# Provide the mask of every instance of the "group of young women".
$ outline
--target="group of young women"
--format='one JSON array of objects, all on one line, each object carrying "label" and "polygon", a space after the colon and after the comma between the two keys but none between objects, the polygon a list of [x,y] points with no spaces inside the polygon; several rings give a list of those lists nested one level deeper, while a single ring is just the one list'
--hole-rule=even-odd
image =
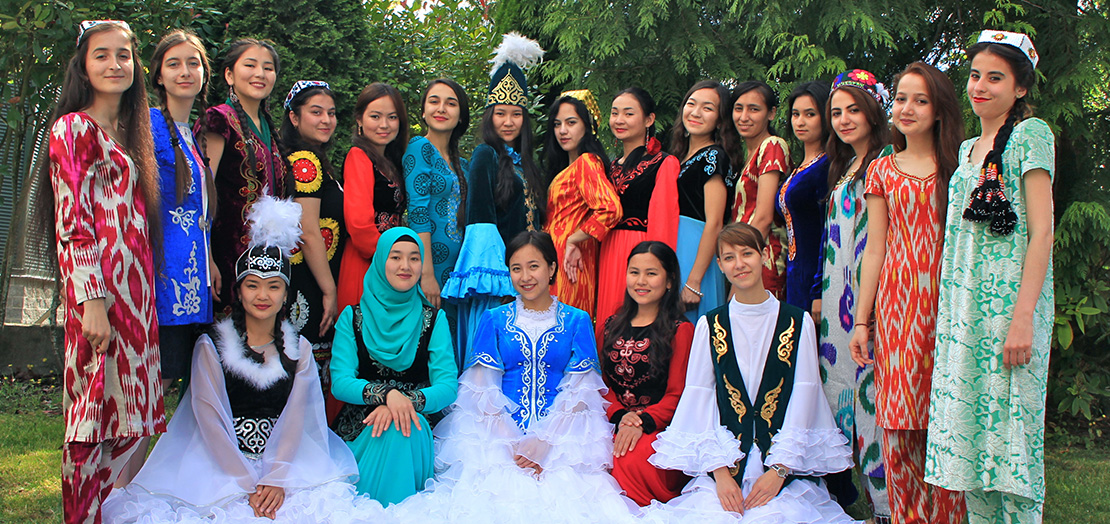
[{"label": "group of young women", "polygon": [[[229,89],[225,103],[203,107],[213,74],[201,40],[182,30],[165,35],[155,50],[149,72],[157,106],[150,107],[136,38],[124,21],[83,21],[54,117],[44,205],[52,210],[66,303],[66,362],[63,497],[66,522],[185,522],[189,521],[380,522],[852,522],[843,509],[855,500],[854,464],[877,522],[1039,522],[1043,500],[1043,415],[1053,302],[1051,278],[1053,135],[1027,104],[1038,56],[1025,35],[987,30],[967,52],[971,70],[967,93],[983,134],[966,142],[955,87],[936,67],[917,61],[895,78],[893,102],[875,75],[859,69],[795,87],[785,102],[791,128],[803,152],[795,166],[786,140],[774,134],[779,96],[764,82],[698,82],[685,96],[665,150],[657,134],[655,101],[636,86],[615,95],[607,122],[621,149],[611,162],[600,140],[601,109],[589,90],[565,91],[549,109],[542,162],[536,163],[525,72],[544,53],[534,41],[509,33],[498,48],[475,148],[468,162],[458,148],[469,127],[470,100],[460,84],[443,78],[430,82],[421,97],[421,135],[408,140],[408,112],[396,87],[374,82],[357,95],[350,148],[340,172],[328,161],[338,95],[324,81],[298,80],[285,98],[277,130],[268,103],[281,63],[272,43],[247,38],[231,44],[218,71]],[[167,431],[161,390],[180,377],[188,386]],[[166,433],[146,458],[147,438]]]}]

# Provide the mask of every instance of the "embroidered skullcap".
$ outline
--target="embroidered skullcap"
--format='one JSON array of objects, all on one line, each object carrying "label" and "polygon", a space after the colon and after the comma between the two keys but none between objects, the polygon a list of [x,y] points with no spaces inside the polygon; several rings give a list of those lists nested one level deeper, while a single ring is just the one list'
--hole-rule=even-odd
[{"label": "embroidered skullcap", "polygon": [[849,86],[857,88],[866,92],[882,106],[889,98],[889,93],[882,84],[877,81],[877,77],[869,71],[858,69],[853,70],[842,73],[835,78],[830,93],[836,91],[839,87]]},{"label": "embroidered skullcap", "polygon": [[300,80],[293,85],[284,101],[283,106],[286,110],[291,110],[291,102],[302,90],[314,87],[322,87],[326,89],[330,89],[330,85],[326,81],[310,80]]},{"label": "embroidered skullcap", "polygon": [[985,30],[981,32],[977,42],[985,42],[1009,45],[1017,48],[1024,54],[1025,54],[1035,69],[1039,61],[1039,56],[1036,51],[1030,38],[1026,35],[1021,33],[993,30]]},{"label": "embroidered skullcap", "polygon": [[85,20],[80,23],[76,44],[80,45],[82,38],[87,30],[93,27],[104,24],[111,24],[119,26],[126,30],[127,32],[131,32],[131,29],[128,23],[124,21],[114,20]]}]

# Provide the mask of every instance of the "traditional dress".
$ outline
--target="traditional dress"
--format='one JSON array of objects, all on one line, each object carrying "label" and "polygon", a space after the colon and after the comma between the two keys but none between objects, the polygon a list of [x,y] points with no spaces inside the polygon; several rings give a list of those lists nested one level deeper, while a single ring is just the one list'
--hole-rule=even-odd
[{"label": "traditional dress", "polygon": [[[296,198],[310,198],[319,200],[319,231],[323,240],[330,274],[334,282],[339,283],[340,264],[346,239],[344,220],[343,187],[324,167],[317,155],[310,150],[295,151],[287,157],[296,181]],[[310,342],[315,360],[320,369],[321,380],[326,391],[330,391],[330,378],[328,371],[335,326],[322,336],[318,333],[323,314],[323,292],[299,248],[291,257],[292,275],[289,291],[290,302],[289,319],[298,332]]]},{"label": "traditional dress", "polygon": [[[694,335],[684,391],[670,426],[657,438],[651,462],[659,466],[682,470],[697,477],[684,489],[683,494],[666,505],[654,504],[649,513],[669,516],[673,522],[744,522],[839,523],[854,522],[830,497],[823,481],[815,476],[852,468],[850,444],[836,426],[821,386],[816,356],[814,327],[808,313],[778,301],[769,292],[766,300],[758,304],[743,304],[734,300],[699,319]],[[727,466],[747,498],[755,481],[775,463],[788,467],[792,473],[777,496],[763,506],[747,510],[743,515],[723,511],[714,480],[708,473]]]},{"label": "traditional dress", "polygon": [[[599,244],[620,219],[622,213],[620,200],[605,174],[604,168],[597,156],[586,152],[579,156],[553,179],[548,190],[547,217],[546,230],[552,237],[558,256],[559,271],[552,292],[565,304],[585,311],[593,317],[595,313],[597,290],[597,263]],[[589,235],[591,239],[577,244],[585,267],[577,273],[577,282],[572,284],[563,269],[567,240],[578,228]]]},{"label": "traditional dress", "polygon": [[337,299],[340,310],[358,303],[363,287],[363,278],[373,257],[380,235],[391,228],[402,225],[402,217],[406,209],[403,188],[391,181],[379,168],[375,167],[364,151],[357,147],[351,147],[344,162],[343,214],[349,237],[343,253],[337,285]]},{"label": "traditional dress", "polygon": [[504,256],[506,244],[520,232],[542,230],[544,218],[537,208],[535,195],[525,180],[520,162],[520,154],[505,144],[508,155],[513,159],[514,172],[512,198],[505,207],[497,205],[494,194],[499,168],[498,152],[489,144],[481,144],[474,149],[468,172],[467,225],[459,258],[441,295],[446,299],[453,300],[458,308],[458,332],[455,343],[456,361],[462,366],[471,343],[470,339],[483,313],[501,302],[501,297],[517,295],[511,284]]},{"label": "traditional dress", "polygon": [[822,245],[822,269],[818,274],[822,302],[820,336],[818,347],[824,389],[838,426],[853,443],[857,461],[863,475],[860,480],[868,493],[874,513],[882,518],[891,515],[881,451],[882,433],[876,423],[874,366],[859,367],[852,359],[849,344],[854,333],[856,299],[859,289],[859,271],[866,242],[867,220],[863,178],[849,182],[850,175],[844,174],[828,196]]},{"label": "traditional dress", "polygon": [[[682,163],[677,183],[679,202],[679,227],[676,253],[678,257],[682,283],[686,282],[696,260],[707,218],[705,208],[705,185],[715,176],[724,181],[731,178],[730,159],[722,146],[714,144],[703,148]],[[686,312],[687,317],[692,323],[710,310],[718,307],[726,301],[725,280],[714,255],[702,278],[699,290],[702,294],[696,307]]]},{"label": "traditional dress", "polygon": [[876,160],[868,167],[865,194],[879,196],[886,201],[888,221],[884,261],[880,272],[875,303],[875,333],[876,423],[883,431],[883,457],[894,522],[962,522],[965,511],[960,494],[928,485],[923,479],[929,395],[933,361],[941,240],[935,193],[936,173],[920,178],[901,171],[893,154]]},{"label": "traditional dress", "polygon": [[195,350],[190,385],[169,426],[169,432],[160,438],[141,471],[127,487],[114,492],[105,505],[106,523],[159,523],[163,522],[232,523],[257,521],[247,499],[259,485],[282,487],[286,495],[273,523],[380,522],[386,514],[378,502],[356,496],[350,479],[358,475],[352,452],[326,426],[323,399],[310,344],[286,322],[280,327],[282,354],[272,343],[259,353],[248,348],[229,317],[214,326],[210,334],[202,335]]},{"label": "traditional dress", "polygon": [[825,200],[828,190],[827,185],[828,157],[823,152],[813,160],[796,168],[781,185],[776,202],[776,212],[786,229],[786,270],[784,302],[810,312],[813,300],[820,299],[820,286],[815,289],[814,282],[821,280],[821,239],[826,211]]},{"label": "traditional dress", "polygon": [[[727,218],[729,222],[741,221],[749,224],[756,210],[758,193],[758,179],[767,173],[778,172],[784,175],[790,171],[789,149],[784,139],[774,136],[770,136],[763,141],[755,152],[749,152],[749,157],[742,171],[736,175],[736,180],[728,185],[735,188],[732,208]],[[763,274],[764,286],[777,297],[781,296],[785,281],[786,265],[781,246],[786,242],[786,234],[782,223],[772,220],[769,236],[766,240],[771,250],[771,257],[766,259]]]},{"label": "traditional dress", "polygon": [[[159,172],[162,204],[161,211],[163,261],[155,286],[162,378],[168,380],[186,377],[190,366],[197,325],[211,323],[213,316],[209,263],[211,259],[209,225],[207,216],[208,202],[215,195],[208,195],[203,160],[191,129],[186,123],[174,122],[174,131],[168,129],[166,117],[159,108],[150,108],[151,128]],[[176,133],[176,141],[184,155],[191,176],[181,201],[177,196],[176,153],[170,132]]]},{"label": "traditional dress", "polygon": [[649,353],[652,342],[648,332],[649,327],[613,326],[611,317],[606,322],[606,329],[617,329],[620,333],[612,347],[600,348],[602,375],[609,389],[603,397],[610,403],[606,410],[610,422],[618,427],[623,417],[630,411],[639,412],[644,433],[633,449],[623,456],[614,458],[612,474],[627,496],[643,507],[653,500],[665,502],[677,496],[689,479],[679,471],[656,468],[647,461],[654,452],[652,444],[671,421],[685,385],[685,377],[694,325],[685,321],[678,324],[671,345],[672,353],[667,374],[653,376]]},{"label": "traditional dress", "polygon": [[616,159],[610,168],[609,178],[619,196],[623,215],[601,246],[599,258],[599,281],[596,318],[607,318],[616,312],[626,295],[625,276],[629,254],[638,243],[645,240],[660,240],[675,249],[679,226],[679,207],[677,185],[679,165],[677,158],[661,151],[661,145],[657,139],[650,137],[638,165],[626,166]]},{"label": "traditional dress", "polygon": [[[165,431],[157,332],[154,263],[146,221],[147,204],[140,188],[138,168],[122,147],[86,113],[78,112],[63,115],[53,125],[49,141],[50,175],[53,192],[58,263],[64,288],[65,379],[63,401],[65,428],[62,463],[62,488],[65,522],[99,522],[101,502],[108,496],[120,468],[126,463],[140,438]],[[84,302],[103,298],[112,332],[104,353],[97,353],[82,333]]]},{"label": "traditional dress", "polygon": [[[346,403],[332,425],[354,453],[359,467],[358,491],[386,504],[396,503],[421,490],[434,473],[432,429],[428,419],[455,401],[457,390],[457,369],[445,314],[428,305],[418,285],[406,291],[398,291],[389,284],[384,269],[391,248],[402,236],[415,240],[423,253],[423,246],[414,230],[394,227],[381,236],[373,262],[364,279],[364,289],[359,304],[344,309],[338,320],[331,370],[334,396]],[[408,438],[395,426],[390,426],[378,437],[372,435],[373,428],[362,421],[385,402],[390,390],[396,390],[412,401],[420,427],[412,424]]]},{"label": "traditional dress", "polygon": [[[402,522],[496,522],[502,524],[636,522],[630,510],[636,506],[620,494],[620,488],[606,470],[612,464],[612,425],[606,421],[601,392],[606,389],[599,375],[590,316],[553,298],[551,308],[542,312],[527,310],[519,299],[485,312],[474,335],[473,351],[460,382],[459,396],[450,413],[436,428],[438,479],[428,489],[394,508],[396,517]],[[518,454],[542,465],[542,472],[519,468],[513,460]]]},{"label": "traditional dress", "polygon": [[[236,260],[247,248],[248,236],[245,218],[252,204],[265,194],[281,198],[293,196],[294,182],[280,155],[278,144],[264,118],[259,129],[248,117],[245,128],[230,103],[209,107],[206,113],[206,128],[202,128],[199,121],[194,127],[195,134],[210,132],[222,137],[225,143],[220,163],[214,174],[218,203],[212,225],[212,254],[222,277],[219,293],[222,315],[229,313],[232,300],[233,275]],[[247,147],[251,147],[256,162],[254,166],[250,165]]]},{"label": "traditional dress", "polygon": [[932,378],[931,412],[925,468],[926,481],[945,488],[965,491],[969,522],[1039,522],[1044,502],[1044,417],[1050,345],[1054,314],[1053,281],[1051,260],[1035,307],[1031,362],[1008,369],[1002,365],[1002,351],[1022,279],[1028,240],[1027,201],[1022,176],[1031,170],[1044,169],[1053,177],[1055,165],[1054,136],[1045,121],[1033,117],[1016,124],[1003,154],[1001,184],[1018,218],[1012,235],[996,236],[989,231],[990,225],[962,218],[971,192],[979,180],[981,165],[970,162],[971,149],[977,138],[963,142],[960,153],[961,164],[951,178],[941,273],[935,363]]}]

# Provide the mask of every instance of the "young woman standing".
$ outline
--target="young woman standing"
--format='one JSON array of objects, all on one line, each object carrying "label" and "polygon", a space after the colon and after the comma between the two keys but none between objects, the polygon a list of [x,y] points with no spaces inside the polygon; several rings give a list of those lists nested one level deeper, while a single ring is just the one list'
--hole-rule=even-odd
[{"label": "young woman standing", "polygon": [[353,147],[348,152],[343,166],[344,194],[344,216],[349,235],[349,239],[341,260],[337,297],[339,311],[358,303],[363,287],[363,278],[372,260],[380,235],[392,227],[400,226],[406,207],[407,198],[401,168],[403,155],[408,135],[408,119],[400,92],[395,87],[382,83],[372,83],[363,88],[356,101],[354,112],[356,118],[351,141]]},{"label": "young woman standing", "polygon": [[829,137],[830,130],[825,117],[829,91],[828,83],[816,81],[801,84],[791,92],[786,104],[790,111],[790,120],[793,133],[803,147],[802,160],[781,185],[776,200],[776,216],[784,224],[786,232],[786,265],[784,302],[812,312],[816,323],[820,321],[820,288],[813,285],[821,269],[821,236],[824,226],[827,193],[828,157],[825,153],[825,145]]},{"label": "young woman standing", "polygon": [[[850,344],[853,360],[860,366],[875,364],[876,388],[876,422],[883,432],[882,450],[893,522],[962,522],[965,511],[960,494],[928,485],[923,481],[929,391],[932,371],[939,271],[942,241],[941,228],[949,178],[957,165],[958,144],[962,141],[964,127],[951,80],[933,66],[917,61],[896,77],[892,112],[894,154],[877,159],[868,167],[865,195],[867,206],[867,242],[861,262],[859,299],[856,307],[854,335]],[[864,352],[870,337],[870,317],[875,312],[874,360]]]},{"label": "young woman standing", "polygon": [[565,92],[553,105],[548,116],[545,166],[552,181],[548,189],[547,220],[545,230],[552,235],[563,271],[558,273],[552,291],[563,303],[584,310],[593,317],[596,311],[598,245],[621,218],[620,200],[607,177],[608,160],[603,147],[596,135],[600,113],[596,100],[589,90]]},{"label": "young woman standing", "polygon": [[[959,163],[950,183],[941,274],[935,363],[924,480],[935,485],[965,492],[969,521],[974,524],[992,522],[1036,522],[1041,520],[1045,489],[1044,464],[1044,426],[1046,386],[1054,308],[1051,252],[1053,240],[1052,179],[1055,170],[1054,137],[1045,121],[1031,117],[1028,96],[1035,83],[1038,57],[1028,35],[985,30],[967,53],[972,65],[966,91],[982,127],[982,135],[964,142],[959,152]],[[1006,442],[1004,447],[992,446],[991,442]]]},{"label": "young woman standing", "polygon": [[746,154],[741,154],[738,143],[731,152],[735,179],[727,184],[734,189],[733,203],[727,218],[728,222],[738,221],[751,224],[763,233],[771,249],[771,255],[764,269],[764,284],[777,297],[781,296],[785,281],[785,263],[781,248],[786,236],[781,225],[775,223],[775,197],[784,174],[790,172],[790,155],[786,141],[775,135],[771,123],[776,115],[778,96],[766,83],[759,81],[747,81],[738,85],[732,92],[732,117],[735,129],[743,141]]},{"label": "young woman standing", "polygon": [[[272,195],[281,198],[293,196],[294,182],[279,148],[267,101],[272,92],[281,64],[271,41],[247,38],[231,43],[222,65],[223,78],[229,87],[229,96],[225,103],[208,108],[202,120],[198,119],[194,129],[211,169],[215,174],[215,187],[219,202],[212,223],[212,255],[220,275],[230,275],[237,257],[246,250],[247,228],[244,219],[251,205],[263,195]],[[230,311],[232,282],[222,278],[218,293],[223,315]]]},{"label": "young woman standing", "polygon": [[[829,162],[828,185],[831,189],[828,194],[822,245],[820,337],[818,348],[825,392],[840,428],[849,439],[855,442],[864,483],[878,516],[884,518],[882,502],[887,498],[881,450],[881,433],[876,424],[874,370],[870,365],[861,369],[851,358],[850,342],[857,322],[866,321],[855,319],[853,305],[859,295],[859,263],[866,241],[867,216],[864,198],[864,176],[867,168],[889,142],[889,131],[882,105],[887,95],[885,89],[870,72],[857,69],[838,75],[833,83],[825,115],[833,130],[826,146]],[[829,479],[830,490],[839,494],[838,501],[848,503],[857,496],[848,473]]]},{"label": "young woman standing", "polygon": [[[655,136],[655,100],[644,90],[636,86],[621,91],[613,100],[609,122],[610,128],[623,147],[623,154],[610,165],[609,178],[621,201],[622,217],[601,245],[599,257],[599,281],[597,305],[597,318],[609,318],[620,306],[626,292],[621,279],[625,273],[628,256],[634,246],[645,240],[655,240],[663,242],[674,249],[677,241],[679,214],[677,183],[679,164],[677,159],[662,151],[661,143]],[[600,339],[602,327],[600,323],[597,327]]]},{"label": "young woman standing", "polygon": [[62,453],[62,500],[66,524],[101,522],[101,506],[121,468],[126,464],[141,439],[165,431],[156,317],[154,255],[159,244],[159,184],[151,133],[143,66],[137,53],[138,43],[126,22],[115,21],[87,21],[80,24],[76,51],[68,64],[60,96],[54,111],[49,146],[49,162],[40,172],[40,182],[53,191],[42,191],[39,206],[57,236],[55,246],[64,302],[65,378],[63,400],[65,431]]},{"label": "young woman standing", "polygon": [[652,443],[671,421],[684,386],[693,325],[684,318],[679,297],[681,288],[677,255],[665,244],[657,241],[644,241],[633,248],[628,262],[626,276],[626,296],[620,310],[604,322],[604,337],[599,344],[602,375],[608,388],[605,398],[610,403],[605,412],[614,426],[614,454],[612,474],[628,496],[642,507],[654,500],[665,502],[677,496],[689,479],[679,471],[659,469],[647,461],[654,451]]},{"label": "young woman standing", "polygon": [[679,202],[679,227],[677,252],[682,278],[681,298],[687,309],[686,316],[692,322],[726,300],[724,278],[714,262],[716,238],[723,225],[730,199],[726,181],[731,178],[731,163],[724,142],[731,134],[729,128],[731,124],[726,108],[729,100],[728,90],[717,81],[708,80],[697,83],[687,92],[682,110],[672,127],[671,151],[682,163],[677,183]]}]

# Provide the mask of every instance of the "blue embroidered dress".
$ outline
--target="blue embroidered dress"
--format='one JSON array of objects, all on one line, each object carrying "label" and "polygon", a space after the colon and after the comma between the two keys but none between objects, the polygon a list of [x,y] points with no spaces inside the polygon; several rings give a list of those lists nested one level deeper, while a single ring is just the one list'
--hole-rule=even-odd
[{"label": "blue embroidered dress", "polygon": [[157,318],[160,325],[208,324],[212,322],[212,301],[209,289],[209,256],[210,234],[205,216],[207,200],[203,169],[200,162],[199,149],[187,124],[175,125],[178,141],[189,165],[192,176],[182,201],[178,202],[176,192],[175,155],[165,118],[159,109],[151,108],[150,113],[156,160],[158,165],[162,203],[162,227],[164,260],[162,270],[157,274],[155,290]]},{"label": "blue embroidered dress", "polygon": [[[430,249],[438,283],[442,288],[454,267],[462,244],[465,225],[459,223],[458,211],[461,201],[461,189],[456,175],[449,164],[425,136],[418,136],[411,139],[404,155],[402,164],[408,199],[408,226],[418,233],[431,234],[432,242]],[[465,171],[470,163],[465,159],[460,159],[461,168]]]}]

